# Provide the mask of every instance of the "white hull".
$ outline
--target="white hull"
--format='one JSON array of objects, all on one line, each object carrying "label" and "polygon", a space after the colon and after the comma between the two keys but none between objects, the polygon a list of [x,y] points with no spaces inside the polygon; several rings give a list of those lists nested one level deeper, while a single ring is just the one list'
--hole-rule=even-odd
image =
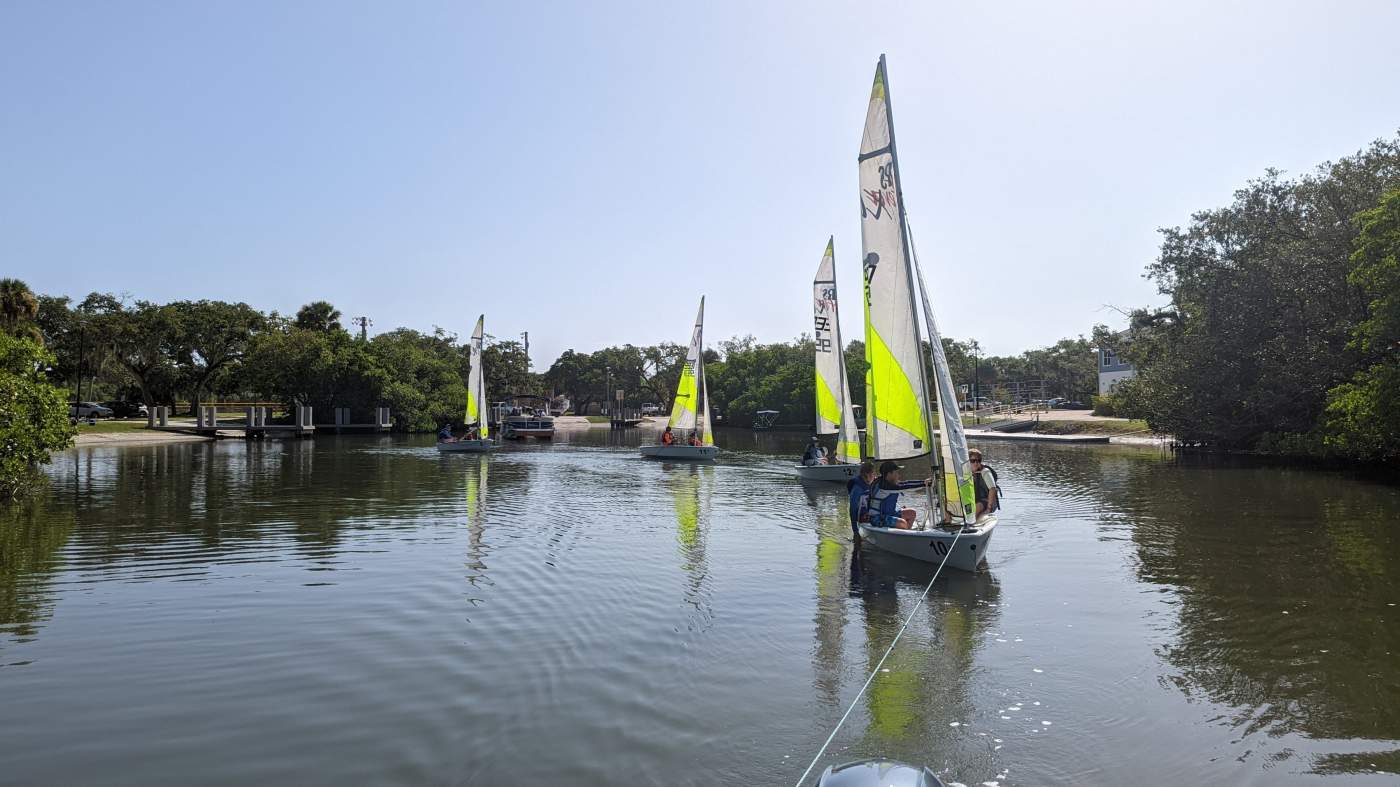
[{"label": "white hull", "polygon": [[639,448],[642,457],[674,460],[697,461],[713,461],[720,451],[716,446],[656,445],[644,445]]},{"label": "white hull", "polygon": [[796,466],[797,475],[804,481],[819,481],[844,482],[858,476],[860,464],[834,464],[810,466]]},{"label": "white hull", "polygon": [[931,530],[904,530],[871,526],[865,523],[859,525],[863,540],[886,551],[934,564],[942,563],[945,559],[948,566],[974,572],[985,559],[992,533],[998,522],[996,516],[989,516],[960,533],[935,528]]},{"label": "white hull", "polygon": [[444,453],[455,452],[482,453],[493,451],[497,448],[495,441],[488,439],[482,440],[460,440],[449,442],[438,442],[437,447],[439,451]]}]

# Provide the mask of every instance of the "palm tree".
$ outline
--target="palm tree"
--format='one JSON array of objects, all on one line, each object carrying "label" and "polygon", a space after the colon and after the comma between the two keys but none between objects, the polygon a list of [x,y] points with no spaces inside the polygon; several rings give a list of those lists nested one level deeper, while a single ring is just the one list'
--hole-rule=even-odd
[{"label": "palm tree", "polygon": [[299,309],[293,324],[297,328],[324,332],[344,330],[339,321],[342,313],[327,301],[317,301],[305,305]]},{"label": "palm tree", "polygon": [[34,294],[26,284],[20,280],[7,278],[0,280],[0,330],[17,337],[31,338],[42,344],[42,335],[35,322],[39,307],[38,302]]}]

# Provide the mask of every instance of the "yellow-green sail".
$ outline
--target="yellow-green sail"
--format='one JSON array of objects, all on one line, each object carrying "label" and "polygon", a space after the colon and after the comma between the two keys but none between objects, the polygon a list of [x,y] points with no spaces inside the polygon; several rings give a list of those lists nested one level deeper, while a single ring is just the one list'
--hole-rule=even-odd
[{"label": "yellow-green sail", "polygon": [[484,332],[484,314],[478,320],[470,340],[469,355],[470,368],[468,378],[468,395],[464,422],[466,426],[477,425],[479,430],[479,438],[484,439],[489,437],[488,419],[482,417],[487,410],[484,382],[484,371],[482,367],[482,355]]},{"label": "yellow-green sail", "polygon": [[861,459],[858,430],[855,424],[845,363],[839,321],[839,314],[834,264],[834,243],[830,238],[813,282],[815,366],[816,433],[822,435],[837,434],[836,461],[842,463],[858,463]]},{"label": "yellow-green sail", "polygon": [[862,221],[863,267],[866,283],[866,353],[869,364],[867,410],[867,426],[872,456],[882,459],[910,458],[932,451],[921,347],[913,291],[913,280],[905,243],[902,197],[889,112],[888,85],[882,56],[870,97],[858,162]]},{"label": "yellow-green sail", "polygon": [[698,431],[703,445],[713,445],[713,440],[707,394],[705,387],[703,364],[703,334],[704,300],[702,296],[685,362],[678,385],[676,395],[668,424],[674,432],[680,432],[675,436],[678,442],[685,440],[691,431]]}]

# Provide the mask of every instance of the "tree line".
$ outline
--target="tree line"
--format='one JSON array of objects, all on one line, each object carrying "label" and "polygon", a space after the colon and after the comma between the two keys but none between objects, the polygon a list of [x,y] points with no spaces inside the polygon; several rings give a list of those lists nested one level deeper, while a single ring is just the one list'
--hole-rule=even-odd
[{"label": "tree line", "polygon": [[1230,205],[1196,212],[1187,226],[1163,229],[1160,252],[1146,272],[1170,302],[1164,307],[1133,310],[1128,329],[1116,335],[1101,329],[1095,337],[1137,367],[1137,377],[1120,385],[1112,398],[1119,412],[1146,418],[1150,426],[1186,444],[1216,449],[1388,461],[1400,458],[1400,138],[1396,136],[1295,178],[1271,169],[1236,192]]},{"label": "tree line", "polygon": [[[780,423],[807,425],[815,422],[815,346],[811,335],[804,334],[788,342],[761,343],[751,336],[729,338],[705,351],[705,369],[711,408],[727,425],[750,426],[756,410],[778,410]],[[651,401],[668,408],[679,378],[686,348],[670,343],[644,347],[625,345],[583,354],[570,348],[542,375],[545,388],[569,395],[576,412],[586,412],[594,404],[608,400],[610,390],[623,389],[628,407]],[[978,385],[984,396],[1010,402],[1013,382],[1044,380],[1043,396],[1088,399],[1097,384],[1097,362],[1088,338],[1063,339],[1054,345],[1013,356],[982,356],[976,341],[958,341],[944,337],[943,344],[953,378],[958,384]],[[853,405],[865,406],[864,378],[866,367],[863,341],[850,341],[844,349]],[[932,357],[925,343],[926,368],[932,369]]]},{"label": "tree line", "polygon": [[[108,293],[93,293],[75,303],[68,297],[34,294],[20,281],[6,280],[7,301],[25,300],[33,307],[16,311],[9,330],[42,344],[51,357],[46,374],[68,401],[119,399],[192,410],[204,401],[269,401],[312,406],[317,420],[330,421],[334,407],[350,407],[353,417],[368,420],[375,407],[389,406],[397,430],[430,431],[462,417],[468,360],[467,346],[457,335],[435,328],[431,334],[404,327],[370,337],[347,332],[336,307],[322,300],[307,304],[291,316],[218,300],[128,301]],[[616,390],[623,390],[627,408],[650,402],[669,409],[686,350],[674,343],[609,347],[592,352],[565,351],[542,373],[530,373],[522,344],[488,337],[482,358],[488,391],[492,398],[509,394],[566,395],[578,414],[597,410]],[[808,424],[814,420],[814,345],[808,334],[786,342],[760,343],[750,336],[727,339],[706,350],[710,406],[730,424],[747,426],[758,409],[778,409],[783,423]],[[1081,337],[1013,357],[983,357],[976,343],[944,339],[955,380],[969,384],[978,381],[986,394],[1006,396],[1005,383],[1034,376],[1050,381],[1046,395],[1082,397],[1094,388],[1095,363],[1088,341]],[[864,347],[858,340],[845,347],[854,403],[863,405]]]}]

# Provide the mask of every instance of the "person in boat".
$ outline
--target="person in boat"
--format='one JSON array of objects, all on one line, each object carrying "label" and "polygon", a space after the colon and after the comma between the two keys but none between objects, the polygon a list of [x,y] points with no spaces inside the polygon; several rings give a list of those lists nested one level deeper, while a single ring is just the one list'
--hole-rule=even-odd
[{"label": "person in boat", "polygon": [[876,465],[871,461],[865,461],[860,466],[858,476],[849,480],[846,485],[848,497],[848,513],[852,530],[854,543],[859,544],[861,539],[858,524],[865,513],[864,509],[866,500],[877,479]]},{"label": "person in boat", "polygon": [[882,527],[891,527],[899,529],[910,529],[916,520],[916,510],[901,506],[900,493],[905,490],[917,488],[931,483],[930,479],[907,481],[902,480],[901,466],[892,461],[886,461],[880,465],[880,479],[871,489],[867,497],[866,511],[871,524]]},{"label": "person in boat", "polygon": [[688,444],[693,447],[698,447],[702,445],[702,443],[696,432],[693,431],[689,433]]},{"label": "person in boat", "polygon": [[468,428],[462,439],[467,440],[475,440],[479,439],[479,426],[474,425]]},{"label": "person in boat", "polygon": [[447,423],[438,432],[438,438],[439,442],[453,442],[452,427],[450,423]]},{"label": "person in boat", "polygon": [[661,443],[665,446],[670,446],[675,444],[675,438],[671,426],[667,425],[661,437]]},{"label": "person in boat", "polygon": [[979,520],[983,516],[999,509],[999,491],[995,469],[988,465],[984,464],[982,455],[979,449],[970,449],[968,453],[974,484],[977,516]]},{"label": "person in boat", "polygon": [[802,465],[807,466],[815,466],[827,464],[827,454],[825,449],[820,443],[818,437],[814,435],[811,440],[802,458]]}]

